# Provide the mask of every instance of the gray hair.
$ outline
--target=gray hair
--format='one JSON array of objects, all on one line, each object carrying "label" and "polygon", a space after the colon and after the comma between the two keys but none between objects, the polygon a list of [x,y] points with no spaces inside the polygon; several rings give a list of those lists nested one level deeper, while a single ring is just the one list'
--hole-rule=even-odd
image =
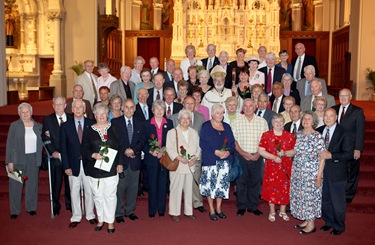
[{"label": "gray hair", "polygon": [[315,67],[312,65],[306,65],[308,66],[304,67],[304,72],[310,71],[311,72],[315,74],[316,74]]},{"label": "gray hair", "polygon": [[154,113],[157,108],[161,108],[165,111],[166,110],[166,106],[164,101],[160,100],[155,100],[152,105],[152,112]]},{"label": "gray hair", "polygon": [[303,123],[304,118],[306,115],[310,115],[313,119],[313,123],[312,127],[315,129],[318,125],[319,123],[319,119],[318,117],[314,112],[310,111],[306,111],[302,114],[301,119],[301,123]]},{"label": "gray hair", "polygon": [[258,101],[260,97],[266,97],[267,99],[267,101],[269,101],[269,97],[268,94],[267,94],[263,92],[258,96]]},{"label": "gray hair", "polygon": [[272,125],[275,121],[280,120],[284,123],[283,124],[285,123],[285,119],[284,119],[283,115],[279,114],[275,114],[272,116],[271,123],[272,121]]},{"label": "gray hair", "polygon": [[218,104],[214,104],[211,109],[211,115],[215,114],[219,112],[224,112],[225,110],[224,106],[222,104],[216,103]]},{"label": "gray hair", "polygon": [[119,99],[120,101],[121,106],[123,104],[123,100],[121,96],[117,94],[115,94],[111,96],[110,101],[110,105],[112,105],[112,103],[113,103],[115,99]]},{"label": "gray hair", "polygon": [[57,99],[62,99],[64,104],[66,103],[66,98],[63,96],[55,96],[53,99],[53,105]]},{"label": "gray hair", "polygon": [[101,103],[97,103],[96,105],[95,103],[93,110],[93,114],[96,116],[99,111],[103,111],[103,109],[106,113],[107,114],[109,113],[109,109],[108,106]]},{"label": "gray hair", "polygon": [[209,79],[210,77],[209,71],[208,71],[204,69],[199,72],[197,78],[198,76],[198,80],[199,79],[201,75],[206,75]]},{"label": "gray hair", "polygon": [[273,58],[271,59],[276,60],[276,56],[275,53],[271,52],[270,52],[266,54],[266,59]]},{"label": "gray hair", "polygon": [[74,89],[78,86],[80,86],[82,89],[82,91],[84,94],[83,87],[81,84],[75,84],[72,89],[72,92],[74,92]]},{"label": "gray hair", "polygon": [[120,69],[120,73],[124,73],[126,69],[130,69],[131,71],[131,67],[127,66],[122,66]]},{"label": "gray hair", "polygon": [[186,109],[183,109],[179,111],[178,115],[178,119],[182,118],[183,117],[189,117],[191,120],[191,113],[190,111]]},{"label": "gray hair", "polygon": [[72,108],[74,108],[76,103],[79,101],[81,101],[83,105],[83,107],[86,111],[86,103],[81,99],[76,99],[74,100],[73,100],[72,104]]},{"label": "gray hair", "polygon": [[281,80],[283,82],[284,79],[287,78],[288,78],[293,81],[293,80],[292,76],[288,73],[284,73]]},{"label": "gray hair", "polygon": [[28,107],[30,111],[31,115],[33,112],[32,106],[28,103],[24,102],[22,103],[18,106],[18,113],[20,114],[23,107]]}]

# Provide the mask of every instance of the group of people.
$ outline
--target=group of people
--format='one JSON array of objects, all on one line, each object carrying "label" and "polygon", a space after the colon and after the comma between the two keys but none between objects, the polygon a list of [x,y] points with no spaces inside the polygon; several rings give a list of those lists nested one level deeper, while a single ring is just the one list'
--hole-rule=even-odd
[{"label": "group of people", "polygon": [[[186,46],[186,57],[177,68],[174,60],[170,59],[166,62],[166,71],[161,70],[156,56],[150,59],[151,69],[143,68],[145,61],[140,55],[134,59],[134,69],[124,65],[120,70],[121,78],[116,80],[109,73],[109,68],[104,64],[99,64],[99,72],[102,76],[98,78],[93,74],[94,62],[85,61],[85,72],[78,77],[72,92],[73,98],[68,100],[61,96],[56,96],[53,100],[54,113],[45,117],[43,126],[32,120],[32,107],[26,103],[20,104],[18,110],[21,119],[12,123],[8,133],[6,160],[9,171],[21,170],[29,176],[26,191],[26,211],[36,216],[38,171],[43,143],[51,156],[51,174],[53,205],[53,214],[58,215],[61,209],[60,196],[63,177],[65,184],[65,204],[67,209],[72,211],[69,227],[73,228],[81,223],[83,206],[86,218],[99,232],[107,223],[107,231],[112,234],[115,230],[114,223],[124,223],[124,216],[132,220],[139,220],[135,213],[137,197],[144,190],[148,190],[148,214],[150,218],[163,217],[167,211],[172,221],[180,223],[182,195],[184,200],[183,213],[186,218],[195,220],[194,210],[207,213],[201,197],[207,197],[209,218],[214,221],[227,218],[221,207],[222,200],[229,198],[230,183],[228,175],[232,163],[238,159],[245,171],[236,181],[237,215],[242,216],[247,212],[258,216],[263,214],[258,207],[260,197],[269,203],[268,220],[274,222],[277,216],[289,222],[288,211],[303,223],[295,226],[301,234],[309,234],[316,231],[314,220],[322,216],[326,224],[320,229],[339,236],[345,229],[346,202],[353,200],[358,182],[359,162],[363,147],[364,127],[364,114],[362,109],[350,103],[352,96],[349,89],[340,90],[340,104],[336,105],[333,97],[327,94],[325,81],[317,77],[318,69],[314,58],[305,54],[304,45],[300,43],[295,46],[298,57],[288,64],[288,53],[284,50],[279,53],[281,62],[276,65],[276,55],[263,47],[259,47],[259,57],[251,56],[245,59],[246,49],[237,49],[237,60],[228,64],[228,53],[222,50],[216,58],[216,46],[210,43],[207,48],[208,57],[200,61],[195,58],[195,49],[193,45]],[[9,179],[11,218],[16,219],[21,210],[22,183]],[[160,164],[160,159],[166,155],[179,162],[176,171],[170,171]],[[80,190],[84,190],[84,203],[81,203]],[[281,205],[278,213],[275,205]],[[167,192],[169,200],[167,209]]]}]

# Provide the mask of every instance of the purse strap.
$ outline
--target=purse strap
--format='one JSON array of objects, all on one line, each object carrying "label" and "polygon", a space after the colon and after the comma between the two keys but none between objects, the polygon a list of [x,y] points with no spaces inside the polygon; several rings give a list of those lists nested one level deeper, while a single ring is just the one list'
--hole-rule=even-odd
[{"label": "purse strap", "polygon": [[176,128],[175,127],[176,135],[176,150],[178,154],[178,133]]}]

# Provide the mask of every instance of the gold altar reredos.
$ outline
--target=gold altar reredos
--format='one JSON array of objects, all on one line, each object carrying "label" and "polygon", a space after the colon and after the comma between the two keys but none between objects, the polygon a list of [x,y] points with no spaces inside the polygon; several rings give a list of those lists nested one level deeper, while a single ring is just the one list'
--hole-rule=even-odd
[{"label": "gold altar reredos", "polygon": [[216,0],[174,0],[174,18],[173,29],[172,52],[171,58],[178,60],[185,58],[185,47],[190,44],[195,45],[198,58],[207,56],[206,49],[207,45],[211,43],[215,44],[218,51],[224,50],[228,51],[230,57],[234,57],[236,48],[246,48],[248,54],[257,54],[258,47],[262,45],[266,47],[268,51],[278,53],[280,49],[279,28],[279,12],[280,8],[277,0]]}]

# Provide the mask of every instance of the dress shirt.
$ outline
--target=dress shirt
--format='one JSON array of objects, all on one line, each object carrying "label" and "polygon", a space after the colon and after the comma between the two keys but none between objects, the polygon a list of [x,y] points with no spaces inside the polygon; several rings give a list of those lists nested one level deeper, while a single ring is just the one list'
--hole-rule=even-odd
[{"label": "dress shirt", "polygon": [[80,120],[76,120],[78,119],[74,118],[75,126],[78,133],[78,126],[79,122],[78,124],[79,121],[82,127],[82,131],[84,128],[84,117]]},{"label": "dress shirt", "polygon": [[292,126],[291,124],[290,132],[293,133],[294,125],[293,127],[294,123],[296,124],[296,132],[297,130],[297,133],[300,126],[301,122],[300,118],[298,121],[294,122],[296,121],[292,121]]},{"label": "dress shirt", "polygon": [[[338,115],[338,120],[339,124],[341,124],[341,120],[340,122],[342,112],[343,110],[343,105],[340,105],[340,107]],[[344,116],[345,118],[345,113],[346,115],[348,109],[350,105],[350,102],[349,104],[345,106],[345,112]]]},{"label": "dress shirt", "polygon": [[[294,81],[298,81],[297,78],[297,76],[300,80],[301,78],[301,72],[303,72],[303,64],[305,56],[305,54],[301,55],[303,56],[298,56],[296,60],[296,65],[295,63],[293,78],[294,76]],[[300,74],[297,74],[297,70],[299,61],[299,58],[301,58],[301,67]]]},{"label": "dress shirt", "polygon": [[158,90],[154,87],[153,101],[155,101],[157,97],[157,93],[158,95],[157,91],[159,91],[160,96],[160,100],[163,100],[163,88],[162,88],[159,90]]},{"label": "dress shirt", "polygon": [[[334,125],[329,128],[329,135],[330,133],[329,138],[329,143],[332,139],[332,137],[334,133],[337,123],[334,124]],[[326,126],[323,132],[323,139],[325,139],[327,132],[327,130],[328,126]]]},{"label": "dress shirt", "polygon": [[59,124],[60,124],[60,117],[62,118],[63,122],[66,122],[67,121],[67,117],[66,113],[62,113],[64,114],[60,116],[59,115],[55,114],[56,117]]}]

